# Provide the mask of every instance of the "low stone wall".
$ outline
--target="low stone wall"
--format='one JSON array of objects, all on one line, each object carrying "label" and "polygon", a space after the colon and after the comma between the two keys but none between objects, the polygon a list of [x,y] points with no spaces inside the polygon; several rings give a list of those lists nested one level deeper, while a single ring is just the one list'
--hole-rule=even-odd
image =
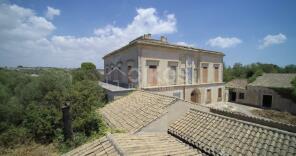
[{"label": "low stone wall", "polygon": [[271,120],[264,119],[262,118],[258,118],[253,116],[249,116],[244,114],[228,111],[219,109],[211,108],[210,107],[210,112],[225,116],[235,118],[241,120],[250,122],[258,124],[275,128],[291,132],[296,133],[296,125],[287,124]]}]

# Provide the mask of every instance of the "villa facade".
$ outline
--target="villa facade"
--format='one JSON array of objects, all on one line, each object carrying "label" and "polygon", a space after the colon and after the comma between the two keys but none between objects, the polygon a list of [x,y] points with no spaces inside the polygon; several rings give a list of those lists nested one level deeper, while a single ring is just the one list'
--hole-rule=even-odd
[{"label": "villa facade", "polygon": [[223,60],[224,54],[220,52],[211,51],[168,43],[166,37],[162,36],[159,40],[152,39],[150,34],[147,34],[132,41],[127,45],[104,56],[105,81],[117,85],[128,88],[137,88],[179,98],[197,103],[210,103],[224,101],[225,97],[223,78]]}]

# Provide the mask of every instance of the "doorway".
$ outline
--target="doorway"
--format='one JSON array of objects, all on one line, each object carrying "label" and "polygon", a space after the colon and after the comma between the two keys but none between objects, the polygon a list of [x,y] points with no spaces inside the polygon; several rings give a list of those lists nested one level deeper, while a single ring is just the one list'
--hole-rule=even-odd
[{"label": "doorway", "polygon": [[200,103],[200,95],[199,91],[195,90],[194,89],[191,93],[191,101],[195,103]]},{"label": "doorway", "polygon": [[149,86],[156,86],[157,84],[157,66],[155,65],[150,65],[148,69],[148,82]]},{"label": "doorway", "polygon": [[272,105],[272,95],[263,95],[262,106],[265,107],[270,108]]},{"label": "doorway", "polygon": [[230,97],[229,98],[231,102],[235,102],[236,100],[236,92],[232,91],[230,91],[229,94]]}]

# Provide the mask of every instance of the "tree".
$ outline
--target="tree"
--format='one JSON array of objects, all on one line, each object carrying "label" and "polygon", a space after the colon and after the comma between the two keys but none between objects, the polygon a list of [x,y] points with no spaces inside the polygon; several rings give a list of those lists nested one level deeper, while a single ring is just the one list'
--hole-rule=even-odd
[{"label": "tree", "polygon": [[89,80],[96,81],[100,80],[101,75],[100,74],[96,69],[96,67],[93,63],[87,62],[81,64],[81,68],[79,69],[77,69],[72,72],[73,76],[73,80],[76,82],[78,81]]},{"label": "tree", "polygon": [[[98,84],[95,66],[88,63],[83,65],[82,64],[82,69],[77,70],[81,79],[74,80],[76,72],[68,72],[63,70],[57,69],[44,70],[38,71],[38,77],[32,77],[29,73],[17,71],[5,70],[6,69],[0,70],[0,146],[11,147],[33,140],[39,143],[50,143],[56,141],[59,145],[76,146],[84,142],[90,136],[100,134],[104,131],[104,125],[100,117],[95,111],[98,107],[102,107],[104,104],[104,94],[103,90]],[[66,101],[71,101],[71,112],[73,117],[74,137],[73,143],[66,143],[59,139],[62,135],[62,128],[63,128],[61,108]]]},{"label": "tree", "polygon": [[81,65],[81,69],[87,71],[97,70],[96,69],[96,67],[93,63],[89,62],[83,62]]},{"label": "tree", "polygon": [[243,78],[248,79],[249,82],[252,82],[257,79],[256,78],[264,73],[296,73],[296,65],[288,65],[284,67],[279,67],[278,65],[270,64],[258,63],[254,63],[247,65],[243,65],[240,63],[235,63],[232,68],[231,66],[227,67],[224,68],[224,81],[227,82],[233,79],[238,78]]}]

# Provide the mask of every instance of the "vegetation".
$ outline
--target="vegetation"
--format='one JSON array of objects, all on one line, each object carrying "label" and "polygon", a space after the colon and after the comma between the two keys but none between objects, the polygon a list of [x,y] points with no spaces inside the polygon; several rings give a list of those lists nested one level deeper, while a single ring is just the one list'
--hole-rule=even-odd
[{"label": "vegetation", "polygon": [[293,115],[287,112],[283,112],[272,110],[267,110],[261,109],[263,110],[253,109],[255,110],[251,110],[251,113],[257,116],[259,116],[274,120],[280,122],[288,124],[291,124],[296,125],[296,116]]},{"label": "vegetation", "polygon": [[[0,69],[0,154],[5,154],[8,150],[1,149],[12,149],[24,144],[40,144],[44,145],[51,144],[55,144],[62,153],[84,142],[88,139],[103,134],[106,129],[99,115],[94,111],[98,108],[103,106],[105,102],[103,89],[97,84],[97,80],[101,77],[97,71],[95,65],[91,63],[82,63],[81,68],[73,71],[66,71],[59,69],[51,69],[38,71],[38,76],[33,76],[25,72]],[[64,141],[63,132],[62,112],[61,109],[67,100],[70,104],[74,136],[72,141]]]},{"label": "vegetation", "polygon": [[284,67],[281,67],[273,64],[269,64],[255,63],[247,65],[243,65],[239,63],[235,63],[232,67],[224,67],[224,81],[227,82],[233,79],[238,78],[243,78],[248,79],[249,82],[253,82],[257,77],[262,75],[264,73],[296,73],[296,65],[288,65]]}]

